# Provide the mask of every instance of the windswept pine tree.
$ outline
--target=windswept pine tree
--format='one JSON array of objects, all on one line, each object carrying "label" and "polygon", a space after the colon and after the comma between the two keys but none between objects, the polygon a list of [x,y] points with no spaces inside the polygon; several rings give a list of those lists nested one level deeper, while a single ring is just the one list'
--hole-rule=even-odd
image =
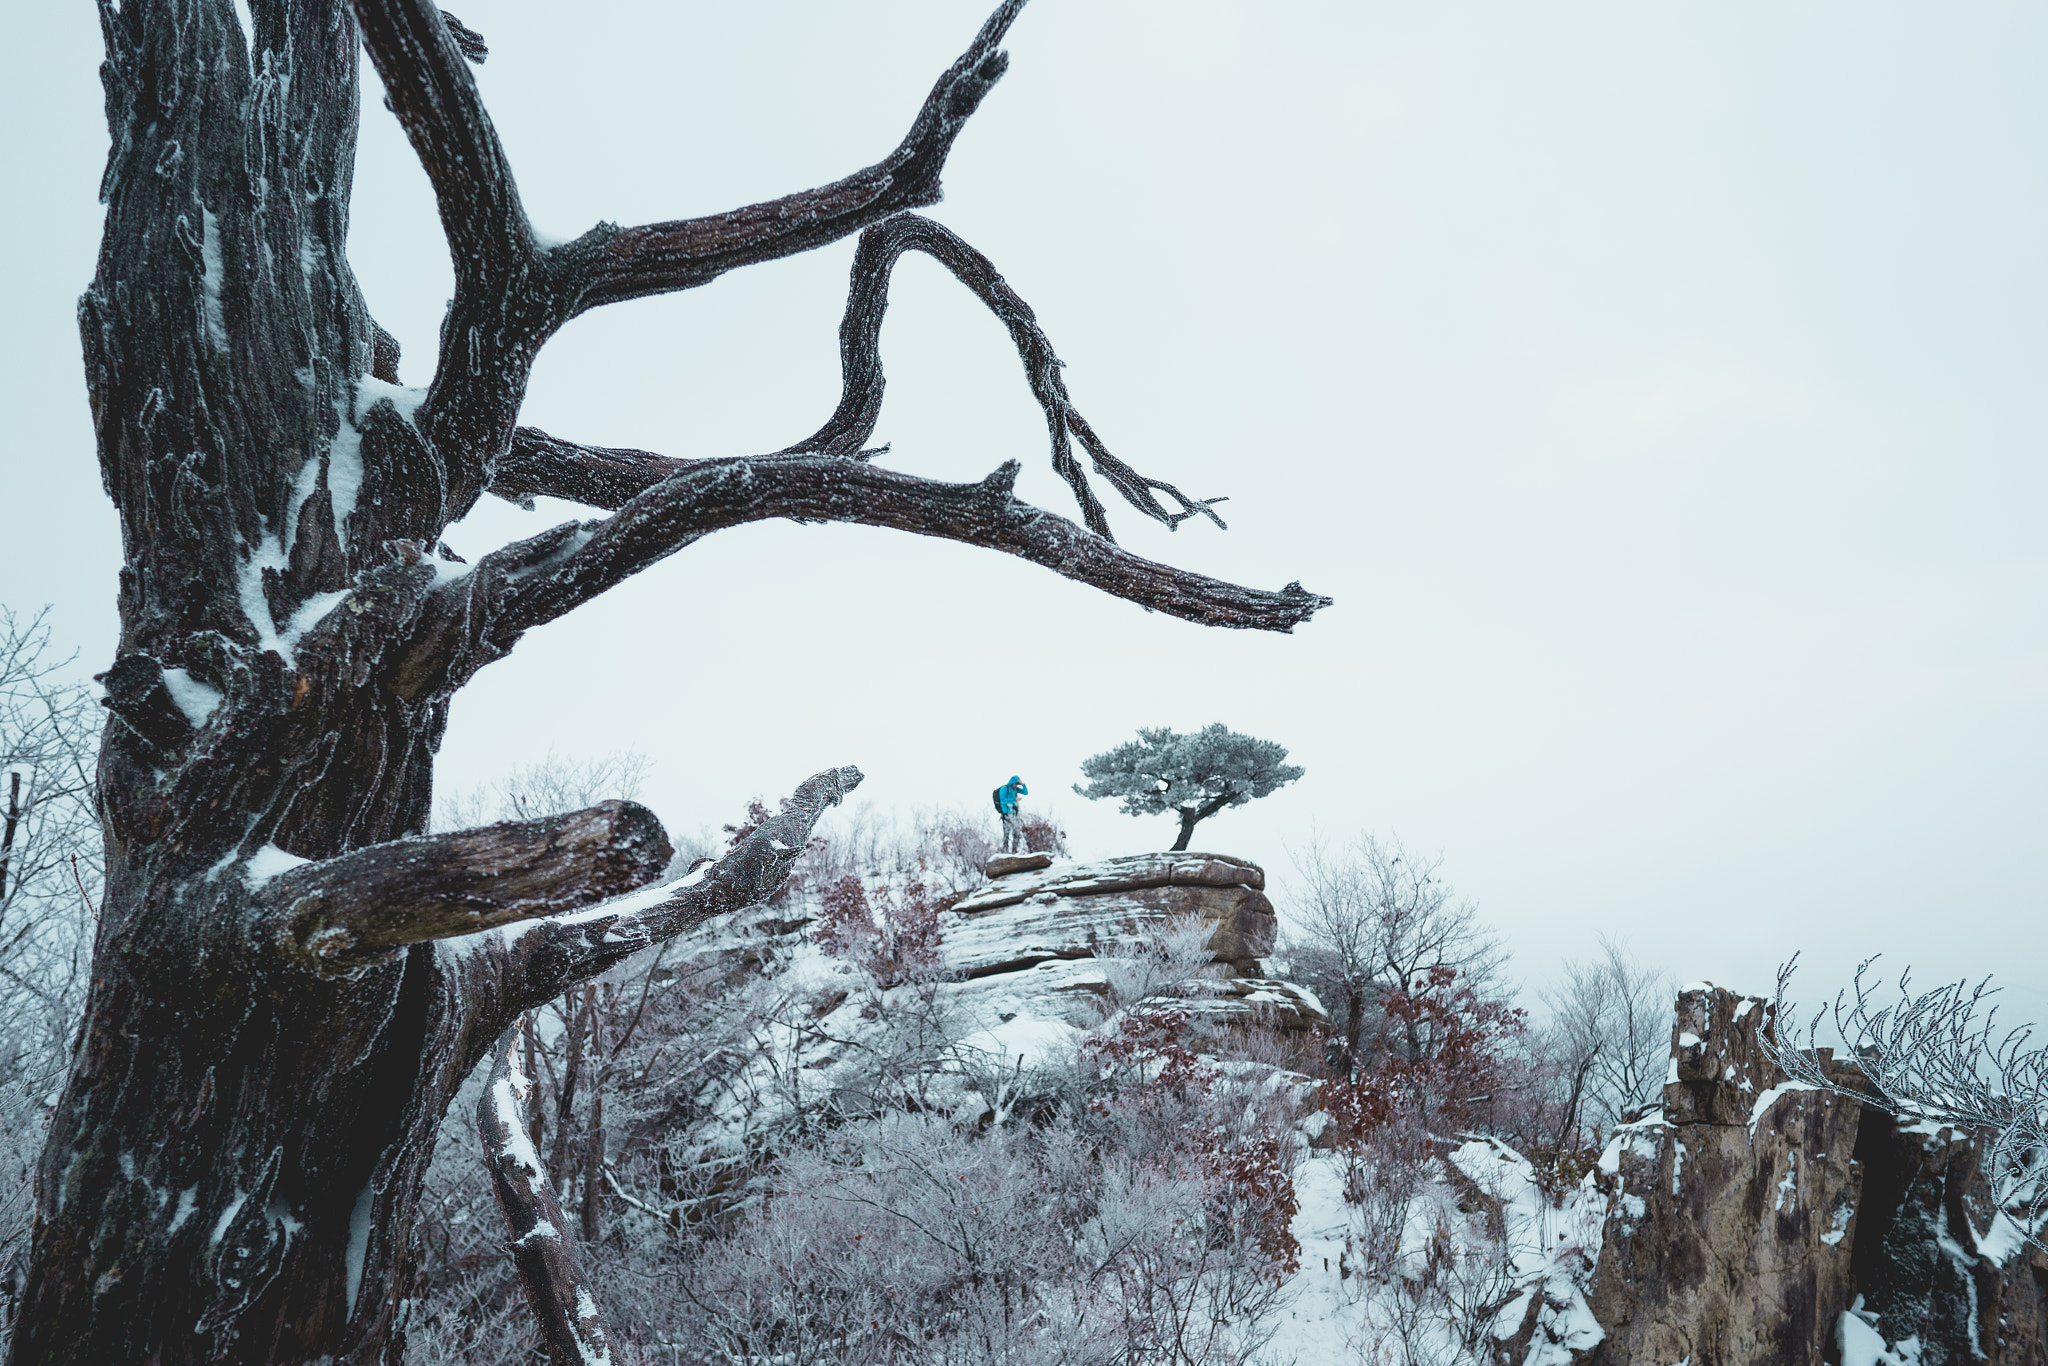
[{"label": "windswept pine tree", "polygon": [[1091,800],[1118,798],[1123,815],[1138,816],[1172,814],[1179,819],[1179,834],[1171,850],[1187,850],[1195,825],[1228,807],[1243,805],[1303,776],[1303,768],[1286,764],[1287,750],[1277,743],[1237,733],[1218,723],[1185,735],[1166,728],[1139,730],[1139,738],[1085,760],[1081,766],[1089,783],[1073,787],[1078,794]]},{"label": "windswept pine tree", "polygon": [[[641,947],[774,891],[818,816],[861,776],[829,767],[711,869],[668,897],[562,917],[648,883],[669,860],[670,842],[650,812],[632,803],[427,836],[433,761],[455,692],[532,630],[713,532],[766,518],[858,522],[989,547],[1147,607],[1203,624],[1286,632],[1327,601],[1299,588],[1254,591],[1147,561],[1120,548],[1076,451],[1134,508],[1171,526],[1208,508],[1115,459],[1066,397],[1056,356],[1030,309],[974,247],[913,210],[935,202],[953,140],[1006,69],[1002,41],[1022,2],[1006,0],[931,90],[898,148],[844,180],[704,218],[594,228],[565,243],[538,238],[469,69],[485,42],[427,0],[250,0],[247,32],[229,0],[101,0],[109,151],[103,248],[78,312],[101,469],[123,529],[119,652],[104,675],[109,714],[99,766],[107,879],[88,1007],[39,1171],[36,1223],[12,1348],[15,1363],[393,1361],[401,1351],[422,1179],[449,1098],[520,1012],[591,978]],[[841,337],[844,397],[822,427],[774,454],[688,460],[582,444],[519,423],[534,358],[565,322],[607,304],[673,291],[859,234]],[[1047,419],[1053,463],[1082,506],[1081,526],[1016,500],[1014,462],[964,484],[912,477],[869,462],[884,383],[876,347],[893,263],[910,250],[932,255],[1006,324]],[[401,387],[398,344],[377,324],[348,264],[348,222],[364,48],[431,183],[454,268],[453,293],[425,388]],[[456,563],[442,533],[486,494],[522,502],[543,494],[610,511]]]}]

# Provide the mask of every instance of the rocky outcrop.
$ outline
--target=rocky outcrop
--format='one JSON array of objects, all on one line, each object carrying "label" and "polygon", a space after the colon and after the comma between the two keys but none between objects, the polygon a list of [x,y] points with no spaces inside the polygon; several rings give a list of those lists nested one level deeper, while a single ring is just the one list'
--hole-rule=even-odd
[{"label": "rocky outcrop", "polygon": [[1052,958],[1092,958],[1098,946],[1147,941],[1170,920],[1195,914],[1215,926],[1210,945],[1214,960],[1242,976],[1258,976],[1259,961],[1272,947],[1276,926],[1272,905],[1264,893],[1265,877],[1258,865],[1223,855],[1195,853],[1137,854],[1093,862],[1052,860],[1043,855],[1012,856],[990,862],[991,882],[955,904],[945,931],[949,963],[969,978],[1027,967]]},{"label": "rocky outcrop", "polygon": [[[1762,1045],[1775,1022],[1768,1002],[1704,984],[1680,992],[1663,1108],[1617,1134],[1601,1159],[1610,1204],[1589,1304],[1607,1337],[1577,1360],[1593,1366],[1805,1366],[1987,1362],[2048,1366],[2048,1260],[1995,1211],[1970,1136],[1945,1128],[1905,1125],[1848,1095],[1789,1084]],[[1847,1089],[1860,1089],[1861,1071],[1822,1054],[1829,1075]]]},{"label": "rocky outcrop", "polygon": [[1608,1336],[1589,1357],[1601,1366],[1690,1362],[1692,1366],[1821,1363],[1841,1313],[1851,1304],[1851,1241],[1861,1175],[1853,1160],[1861,1106],[1832,1094],[1790,1087],[1762,1048],[1758,1033],[1771,1022],[1768,1002],[1702,986],[1680,994],[1664,1110],[1625,1130],[1607,1150],[1611,1204],[1589,1305]]},{"label": "rocky outcrop", "polygon": [[1202,1033],[1250,1027],[1294,1032],[1329,1023],[1320,1002],[1304,987],[1262,976],[1260,960],[1273,946],[1276,922],[1258,865],[1222,854],[1138,854],[1087,863],[1038,855],[1005,856],[990,862],[991,882],[955,904],[942,920],[942,954],[968,998],[1051,1002],[1081,992],[1105,993],[1110,984],[1099,958],[1148,946],[1168,922],[1193,915],[1212,926],[1208,946],[1218,977],[1191,980],[1149,1005],[1184,1010]]},{"label": "rocky outcrop", "polygon": [[1858,1298],[1857,1319],[1888,1343],[1916,1342],[1921,1364],[1987,1362],[1999,1366],[2048,1365],[2048,1255],[2023,1244],[2014,1225],[1998,1211],[1979,1161],[1980,1146],[1966,1132],[1926,1123],[1902,1124],[1876,1109],[1866,1109],[1856,1152],[1863,1169],[1864,1199],[1855,1243],[1853,1279]]}]

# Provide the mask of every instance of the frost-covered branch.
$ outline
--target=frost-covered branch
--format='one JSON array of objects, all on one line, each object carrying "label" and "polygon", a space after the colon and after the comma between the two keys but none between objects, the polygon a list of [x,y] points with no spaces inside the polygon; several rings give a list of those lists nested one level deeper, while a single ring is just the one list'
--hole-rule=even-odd
[{"label": "frost-covered branch", "polygon": [[488,491],[501,498],[530,508],[536,496],[555,497],[614,511],[632,498],[664,480],[706,462],[664,456],[637,449],[588,446],[558,438],[536,428],[520,427],[514,431],[511,449],[498,463]]},{"label": "frost-covered branch", "polygon": [[715,530],[772,518],[846,522],[901,530],[1004,551],[1140,605],[1204,625],[1288,632],[1331,601],[1292,584],[1276,592],[1239,586],[1141,558],[1058,516],[1017,500],[1012,492],[1019,466],[1010,461],[979,482],[960,485],[930,480],[838,457],[820,455],[714,461],[686,469],[630,500],[612,518],[554,530],[486,556],[472,573],[435,591],[440,602],[428,611],[425,637],[449,638],[439,622],[483,622],[491,657],[509,650],[522,632],[553,619]]},{"label": "frost-covered branch", "polygon": [[[485,289],[536,263],[538,248],[504,151],[469,68],[470,53],[483,50],[475,34],[458,23],[451,23],[431,0],[357,0],[355,8],[364,44],[383,83],[391,106],[431,182],[456,273],[458,293]],[[474,44],[465,52],[465,37]]]},{"label": "frost-covered branch", "polygon": [[[1009,331],[1033,394],[1047,418],[1053,467],[1073,490],[1090,530],[1114,541],[1103,507],[1072,449],[1076,439],[1090,455],[1096,472],[1110,481],[1134,508],[1170,527],[1199,514],[1224,527],[1211,505],[1224,499],[1191,500],[1171,484],[1144,476],[1113,456],[1074,406],[1065,388],[1059,360],[1031,309],[984,255],[942,225],[914,214],[902,214],[869,228],[862,236],[852,270],[848,301],[841,325],[842,397],[833,414],[819,430],[776,456],[823,455],[863,458],[879,417],[885,385],[879,342],[894,264],[907,252],[921,251],[941,263],[996,315]],[[490,493],[528,506],[535,495],[557,496],[612,510],[666,478],[710,462],[681,460],[635,449],[585,446],[522,426],[491,476]],[[1178,506],[1170,511],[1154,495],[1156,489]]]},{"label": "frost-covered branch", "polygon": [[1024,0],[1003,0],[959,59],[936,82],[903,142],[885,160],[832,184],[710,217],[593,232],[605,234],[578,311],[609,303],[701,285],[730,270],[812,249],[906,210],[938,202],[943,165],[961,129],[1007,68],[1008,57],[998,46],[1024,5]]},{"label": "frost-covered branch", "polygon": [[[1061,363],[1031,309],[983,254],[939,223],[908,213],[870,228],[863,234],[852,270],[849,297],[840,332],[843,390],[838,408],[819,431],[788,449],[790,453],[856,454],[873,434],[885,390],[879,343],[890,277],[896,262],[907,251],[923,252],[942,264],[1005,324],[1048,425],[1053,466],[1074,492],[1090,530],[1113,541],[1105,513],[1071,447],[1076,439],[1090,455],[1096,472],[1111,482],[1133,507],[1170,527],[1199,514],[1224,527],[1210,505],[1223,499],[1190,500],[1172,485],[1143,476],[1110,453],[1070,400],[1061,375]],[[1176,501],[1179,510],[1169,511],[1152,494],[1156,489]]]},{"label": "frost-covered branch", "polygon": [[[1951,1125],[1974,1133],[1985,1146],[1983,1165],[2001,1209],[2028,1241],[2048,1252],[2048,1048],[2033,1044],[2033,1025],[1998,1032],[1991,980],[1953,983],[1915,994],[1907,969],[1896,982],[1897,1002],[1879,1006],[1876,983],[1866,980],[1874,957],[1857,966],[1853,987],[1816,1012],[1804,1030],[1788,1023],[1782,1037],[1765,1037],[1765,1048],[1795,1082],[1852,1096],[1906,1121]],[[1818,1029],[1831,1020],[1868,1084],[1854,1089],[1831,1076],[1814,1043]],[[1792,1022],[1797,1008],[1787,997],[1797,958],[1780,967],[1776,997],[1777,1019]]]},{"label": "frost-covered branch", "polygon": [[256,902],[273,926],[277,941],[306,966],[325,976],[350,972],[379,960],[398,948],[567,912],[639,888],[660,874],[673,850],[655,815],[635,802],[609,801],[578,812],[372,846],[320,862],[293,866],[263,883]]},{"label": "frost-covered branch", "polygon": [[764,901],[782,886],[825,810],[838,803],[864,779],[859,769],[849,766],[820,772],[801,783],[779,812],[748,835],[720,860],[704,865],[680,881],[613,904],[537,924],[516,938],[511,948],[514,967],[506,1000],[500,1008],[508,1020],[520,1010],[532,1008],[640,951],[725,913]]},{"label": "frost-covered branch", "polygon": [[508,1033],[494,1052],[489,1084],[477,1104],[476,1121],[495,1196],[510,1232],[510,1248],[520,1280],[539,1325],[551,1366],[589,1366],[610,1361],[607,1338],[598,1307],[586,1284],[556,1196],[531,1139],[526,1105],[533,1085],[520,1066],[518,1035]]},{"label": "frost-covered branch", "polygon": [[711,216],[623,228],[604,222],[570,242],[543,245],[528,220],[506,155],[465,61],[465,52],[481,53],[481,41],[426,0],[357,0],[363,36],[396,113],[433,184],[457,275],[435,376],[414,421],[446,475],[442,485],[452,516],[459,516],[483,489],[492,463],[513,444],[514,425],[532,363],[547,339],[573,316],[605,304],[703,285],[728,271],[810,250],[940,198],[940,172],[959,132],[1008,66],[999,44],[1024,2],[1005,0],[931,91],[905,140],[883,161],[831,184]]}]

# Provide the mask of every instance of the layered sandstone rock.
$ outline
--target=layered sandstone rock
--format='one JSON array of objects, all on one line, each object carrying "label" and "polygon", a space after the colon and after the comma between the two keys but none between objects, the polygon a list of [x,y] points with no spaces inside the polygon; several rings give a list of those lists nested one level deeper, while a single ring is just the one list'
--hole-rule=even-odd
[{"label": "layered sandstone rock", "polygon": [[1184,1010],[1201,1032],[1254,1028],[1294,1032],[1329,1023],[1320,1002],[1304,987],[1262,976],[1260,960],[1273,946],[1276,922],[1258,865],[1218,854],[1163,853],[1134,855],[1086,863],[1040,855],[1004,856],[989,863],[990,883],[962,900],[942,919],[942,950],[947,968],[964,980],[959,988],[965,997],[1054,1003],[1075,993],[1108,991],[1108,979],[1100,958],[1149,946],[1168,922],[1193,915],[1211,926],[1209,951],[1222,976],[1185,982],[1149,1006]]},{"label": "layered sandstone rock", "polygon": [[1258,976],[1260,958],[1271,950],[1277,925],[1260,866],[1222,854],[1158,852],[1083,863],[1030,854],[991,861],[992,881],[955,905],[945,929],[949,964],[968,977],[1013,970],[1054,958],[1089,958],[1102,946],[1146,942],[1168,921],[1194,914],[1215,926],[1210,943],[1214,961],[1243,976]]}]

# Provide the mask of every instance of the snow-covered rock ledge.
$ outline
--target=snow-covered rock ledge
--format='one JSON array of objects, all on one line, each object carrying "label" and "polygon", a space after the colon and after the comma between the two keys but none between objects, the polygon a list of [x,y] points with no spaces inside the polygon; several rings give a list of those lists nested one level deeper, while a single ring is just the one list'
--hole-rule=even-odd
[{"label": "snow-covered rock ledge", "polygon": [[1259,959],[1272,950],[1277,922],[1264,890],[1265,876],[1260,866],[1225,854],[1157,852],[1087,862],[1043,856],[1017,856],[991,861],[991,882],[957,903],[944,922],[947,966],[969,978],[1023,970],[1053,959],[1085,959],[1116,948],[1149,942],[1170,921],[1194,914],[1214,926],[1210,944],[1213,960],[1241,976],[1260,976]]}]

